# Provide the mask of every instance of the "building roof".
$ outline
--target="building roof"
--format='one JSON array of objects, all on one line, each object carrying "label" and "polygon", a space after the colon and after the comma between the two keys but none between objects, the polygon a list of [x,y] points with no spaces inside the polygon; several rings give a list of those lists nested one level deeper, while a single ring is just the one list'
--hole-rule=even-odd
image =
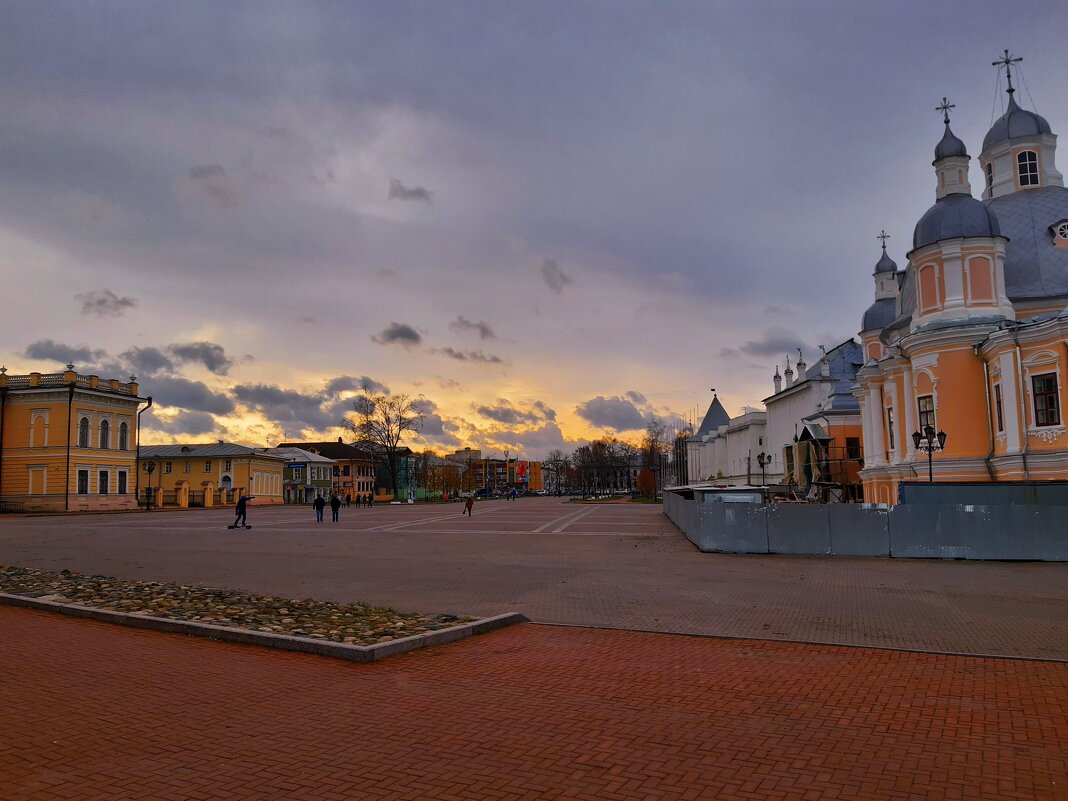
[{"label": "building roof", "polygon": [[208,444],[184,444],[145,446],[141,446],[139,452],[140,458],[181,458],[240,457],[259,456],[278,459],[285,458],[274,454],[263,448],[257,448],[222,442]]},{"label": "building roof", "polygon": [[715,434],[719,427],[730,423],[730,417],[721,403],[715,395],[695,436],[701,436]]},{"label": "building roof", "polygon": [[1049,297],[1068,295],[1068,249],[1055,247],[1053,235],[1049,228],[1053,224],[1068,218],[1068,188],[1050,186],[1014,192],[986,201],[986,205],[996,218],[1002,232],[1009,240],[1006,246],[1005,263],[1006,292],[1011,299]]},{"label": "building roof", "polygon": [[914,230],[913,249],[918,249],[942,240],[966,237],[980,237],[999,236],[1001,232],[997,219],[982,202],[967,194],[955,193],[939,199],[919,220]]},{"label": "building roof", "polygon": [[1010,94],[1007,110],[992,126],[986,135],[983,142],[983,151],[1000,142],[1022,138],[1032,138],[1038,135],[1052,133],[1049,123],[1037,113],[1023,109],[1015,103],[1014,97]]},{"label": "building roof", "polygon": [[893,273],[897,271],[897,265],[895,261],[889,257],[884,245],[882,251],[882,255],[875,267],[874,274]]},{"label": "building roof", "polygon": [[765,403],[778,397],[790,393],[807,382],[846,382],[851,386],[855,381],[857,371],[863,363],[863,347],[851,338],[826,352],[829,376],[822,376],[820,359],[806,369],[792,385],[764,399]]},{"label": "building roof", "polygon": [[313,462],[321,464],[336,464],[336,460],[327,457],[319,453],[315,453],[295,447],[285,446],[277,446],[279,447],[269,448],[267,452],[286,458],[287,462]]},{"label": "building roof", "polygon": [[281,443],[278,447],[294,447],[320,454],[334,460],[341,461],[367,461],[371,460],[370,454],[352,445],[344,443],[339,437],[339,441]]},{"label": "building roof", "polygon": [[945,123],[945,131],[943,137],[935,148],[934,161],[937,162],[945,158],[956,156],[968,156],[965,143],[953,134],[951,130],[948,122]]},{"label": "building roof", "polygon": [[881,330],[892,323],[897,316],[896,299],[892,298],[882,298],[876,300],[864,313],[862,320],[862,331]]}]

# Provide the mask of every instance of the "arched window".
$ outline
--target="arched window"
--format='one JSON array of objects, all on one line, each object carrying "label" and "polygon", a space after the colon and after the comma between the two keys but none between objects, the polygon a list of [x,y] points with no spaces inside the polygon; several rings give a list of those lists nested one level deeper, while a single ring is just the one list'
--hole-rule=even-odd
[{"label": "arched window", "polygon": [[987,190],[991,190],[993,185],[994,173],[994,165],[992,161],[986,164],[985,166],[986,186]]},{"label": "arched window", "polygon": [[90,425],[88,417],[82,417],[79,424],[78,441],[78,447],[87,448],[89,447],[90,429]]},{"label": "arched window", "polygon": [[119,435],[118,448],[121,450],[128,450],[128,425],[125,421],[120,423],[119,430]]},{"label": "arched window", "polygon": [[1026,150],[1020,152],[1017,156],[1019,183],[1020,187],[1027,186],[1035,186],[1039,185],[1039,175],[1037,163],[1037,155],[1036,151]]},{"label": "arched window", "polygon": [[110,426],[109,421],[103,420],[100,425],[99,446],[100,449],[108,449],[110,445]]}]

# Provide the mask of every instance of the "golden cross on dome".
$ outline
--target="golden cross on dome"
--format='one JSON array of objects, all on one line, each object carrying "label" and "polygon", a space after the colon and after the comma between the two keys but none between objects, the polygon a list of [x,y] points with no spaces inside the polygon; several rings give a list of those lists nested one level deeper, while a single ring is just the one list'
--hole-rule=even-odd
[{"label": "golden cross on dome", "polygon": [[1006,48],[1003,58],[991,63],[994,66],[1006,66],[1007,80],[1008,86],[1007,91],[1011,96],[1015,91],[1012,85],[1012,79],[1011,68],[1012,64],[1022,62],[1022,57],[1012,57]]},{"label": "golden cross on dome", "polygon": [[949,110],[955,108],[955,104],[950,104],[947,98],[943,96],[942,104],[935,108],[936,111],[942,111],[944,115],[944,123],[948,125],[950,121],[949,114]]}]

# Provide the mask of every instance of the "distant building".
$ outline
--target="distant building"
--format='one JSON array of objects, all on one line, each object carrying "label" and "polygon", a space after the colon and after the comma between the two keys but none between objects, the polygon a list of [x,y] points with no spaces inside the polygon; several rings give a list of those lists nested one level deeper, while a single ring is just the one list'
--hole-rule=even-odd
[{"label": "distant building", "polygon": [[267,452],[286,458],[284,477],[284,502],[292,504],[305,504],[313,502],[316,497],[330,498],[334,485],[334,468],[338,465],[336,461],[320,454],[294,447],[281,447],[269,448]]},{"label": "distant building", "polygon": [[[286,458],[263,449],[219,441],[211,444],[185,444],[142,446],[138,459],[144,488],[149,491],[154,505],[186,507],[226,505],[234,502],[242,495],[254,496],[258,505],[282,504],[283,500],[283,475]],[[148,472],[149,463],[153,471]]]},{"label": "distant building", "polygon": [[330,492],[335,492],[342,497],[378,493],[376,478],[376,465],[368,451],[346,443],[340,437],[335,441],[305,442],[288,442],[279,444],[278,448],[297,448],[326,458],[336,462],[331,468]]},{"label": "distant building", "polygon": [[136,449],[138,438],[138,406],[148,400],[138,396],[138,385],[132,376],[129,383],[76,373],[70,364],[64,372],[49,374],[7,375],[6,368],[0,368],[0,507],[11,510],[40,511],[93,511],[134,509],[137,505]]}]

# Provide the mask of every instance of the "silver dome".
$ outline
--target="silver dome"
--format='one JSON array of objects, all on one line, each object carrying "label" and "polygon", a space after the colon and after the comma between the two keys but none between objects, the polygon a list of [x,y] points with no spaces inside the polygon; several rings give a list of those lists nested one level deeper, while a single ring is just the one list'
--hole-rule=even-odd
[{"label": "silver dome", "polygon": [[968,156],[964,142],[955,136],[951,130],[948,121],[945,126],[945,132],[943,138],[938,144],[935,149],[934,164],[945,158],[953,156]]},{"label": "silver dome", "polygon": [[1008,107],[1004,115],[995,122],[985,137],[983,143],[984,152],[992,145],[1001,141],[1031,137],[1041,134],[1048,134],[1052,133],[1049,123],[1037,113],[1020,108],[1015,102],[1014,98],[1010,95]]},{"label": "silver dome", "polygon": [[882,298],[876,300],[863,314],[861,331],[881,330],[890,325],[897,318],[896,301],[892,298]]},{"label": "silver dome", "polygon": [[888,273],[893,273],[897,271],[897,265],[895,261],[889,257],[885,249],[883,249],[882,255],[875,267],[875,274]]},{"label": "silver dome", "polygon": [[991,214],[983,203],[966,194],[951,194],[940,199],[921,217],[914,230],[913,250],[942,240],[965,237],[981,237],[998,236],[1001,232],[996,218]]},{"label": "silver dome", "polygon": [[1044,187],[1011,193],[986,201],[986,205],[996,218],[1003,233],[1009,240],[1006,246],[1005,267],[1006,291],[1010,299],[1068,296],[1068,249],[1055,247],[1050,226],[1068,218],[1068,187]]}]

